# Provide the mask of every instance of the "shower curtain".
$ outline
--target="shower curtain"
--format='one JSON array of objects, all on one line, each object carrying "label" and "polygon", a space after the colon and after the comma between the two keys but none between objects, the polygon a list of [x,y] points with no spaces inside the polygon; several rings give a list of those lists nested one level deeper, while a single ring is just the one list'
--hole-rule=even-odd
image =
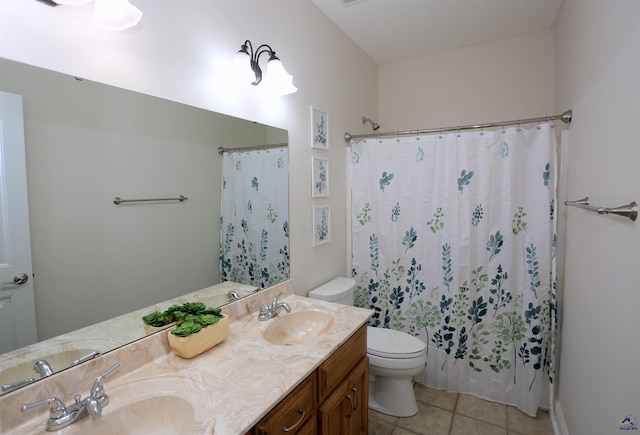
[{"label": "shower curtain", "polygon": [[556,146],[553,124],[543,124],[531,129],[513,128],[492,132],[481,131],[367,141],[352,144],[351,162],[352,210],[352,275],[357,282],[356,305],[375,310],[370,325],[401,330],[422,339],[427,345],[427,366],[416,380],[433,388],[472,394],[486,399],[516,406],[529,415],[534,415],[546,396],[554,369],[554,345],[556,326],[556,282],[555,259],[556,223]]},{"label": "shower curtain", "polygon": [[221,233],[220,265],[222,281],[232,281],[264,288],[289,278],[289,249],[288,196],[288,149],[284,148],[244,152],[224,153],[223,164],[220,225]]}]

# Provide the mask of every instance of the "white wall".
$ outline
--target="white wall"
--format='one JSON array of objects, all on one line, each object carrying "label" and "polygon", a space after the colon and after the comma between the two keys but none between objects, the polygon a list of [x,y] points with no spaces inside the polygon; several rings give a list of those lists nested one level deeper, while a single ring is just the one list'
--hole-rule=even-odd
[{"label": "white wall", "polygon": [[[347,274],[346,177],[343,134],[344,130],[357,130],[362,115],[376,116],[377,100],[376,96],[377,66],[309,1],[291,0],[266,1],[236,0],[199,1],[193,0],[138,0],[134,2],[144,13],[141,24],[134,29],[113,33],[95,29],[89,24],[92,4],[80,7],[60,6],[53,9],[37,1],[0,0],[0,57],[6,58],[275,126],[289,131],[290,157],[291,274],[297,294],[305,294],[312,288],[336,276]],[[233,57],[246,38],[257,44],[270,43],[293,78],[299,92],[282,98],[266,98],[254,92],[239,90],[229,85],[228,76]],[[329,113],[330,199],[311,199],[310,162],[310,108],[311,104]],[[326,202],[331,205],[331,243],[312,248],[311,205]],[[33,240],[33,252],[38,251],[38,240]]]},{"label": "white wall", "polygon": [[[613,216],[603,216],[573,208],[568,211],[564,298],[562,309],[562,343],[558,384],[558,404],[569,434],[620,434],[619,421],[628,415],[640,418],[640,342],[638,335],[640,328],[640,291],[636,276],[640,263],[640,224]],[[556,46],[556,110],[571,107],[573,111],[569,165],[569,197],[577,199],[588,195],[593,205],[613,207],[640,200],[640,151],[637,129],[640,114],[640,2],[624,0],[564,0],[557,25]]]},{"label": "white wall", "polygon": [[543,116],[552,114],[554,93],[554,31],[544,31],[513,38],[462,48],[400,62],[381,65],[379,69],[378,98],[379,122],[382,126],[381,131],[413,130],[527,118]]}]

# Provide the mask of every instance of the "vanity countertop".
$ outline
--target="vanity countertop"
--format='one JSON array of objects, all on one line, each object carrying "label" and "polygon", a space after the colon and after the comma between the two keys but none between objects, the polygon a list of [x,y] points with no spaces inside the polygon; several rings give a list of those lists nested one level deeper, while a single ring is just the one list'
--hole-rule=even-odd
[{"label": "vanity countertop", "polygon": [[[74,394],[86,395],[93,379],[117,361],[122,367],[104,381],[104,386],[112,401],[104,410],[102,419],[107,419],[110,412],[129,403],[152,396],[177,395],[186,398],[195,409],[189,433],[244,434],[314,370],[361,326],[367,322],[372,312],[368,310],[340,305],[290,294],[281,299],[291,305],[292,313],[308,310],[317,310],[330,313],[334,319],[331,330],[307,343],[292,345],[274,345],[263,339],[263,332],[273,320],[257,321],[256,312],[231,321],[228,335],[225,341],[193,359],[184,359],[169,351],[165,332],[154,335],[103,356],[98,360],[52,376],[53,385],[41,388],[38,396],[30,387],[20,396],[20,390],[0,400],[0,416],[21,419],[23,423],[10,428],[0,423],[0,432],[10,429],[14,433],[43,433],[48,410],[32,411],[39,416],[20,414],[20,401],[39,400],[51,397],[73,370],[84,369],[81,384],[84,389],[65,396],[65,391],[56,393],[66,403],[70,403]],[[69,427],[91,433],[93,424],[101,424],[101,420],[86,419]],[[246,313],[246,302],[238,301],[237,305]],[[154,419],[154,415],[145,415],[140,418]],[[280,316],[287,316],[282,310]]]}]

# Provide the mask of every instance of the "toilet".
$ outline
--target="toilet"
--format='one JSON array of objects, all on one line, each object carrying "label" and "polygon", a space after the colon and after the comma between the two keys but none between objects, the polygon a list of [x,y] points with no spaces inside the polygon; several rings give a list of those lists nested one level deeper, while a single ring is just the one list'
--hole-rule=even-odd
[{"label": "toilet", "polygon": [[[369,358],[369,408],[385,414],[400,417],[408,417],[416,414],[418,409],[413,388],[412,378],[423,370],[427,360],[426,355],[426,344],[419,339],[401,331],[368,326],[367,331],[367,354]],[[309,292],[311,298],[353,306],[356,281],[349,278],[339,277]]]}]

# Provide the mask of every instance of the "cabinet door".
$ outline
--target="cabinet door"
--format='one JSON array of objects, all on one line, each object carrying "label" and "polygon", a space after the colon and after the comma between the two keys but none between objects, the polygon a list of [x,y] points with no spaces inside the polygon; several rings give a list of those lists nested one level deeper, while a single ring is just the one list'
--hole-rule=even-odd
[{"label": "cabinet door", "polygon": [[353,403],[353,410],[351,419],[352,433],[356,435],[368,435],[368,390],[369,384],[368,375],[369,371],[368,358],[364,357],[357,365],[348,379],[348,394],[352,397]]},{"label": "cabinet door", "polygon": [[346,399],[349,384],[347,379],[323,402],[319,409],[319,429],[318,433],[322,435],[332,435],[345,434],[349,433],[348,429],[351,422],[350,418],[352,411],[351,403]]},{"label": "cabinet door", "polygon": [[319,433],[325,435],[368,435],[368,357],[361,359],[347,378],[326,400],[319,409],[320,429]]}]

